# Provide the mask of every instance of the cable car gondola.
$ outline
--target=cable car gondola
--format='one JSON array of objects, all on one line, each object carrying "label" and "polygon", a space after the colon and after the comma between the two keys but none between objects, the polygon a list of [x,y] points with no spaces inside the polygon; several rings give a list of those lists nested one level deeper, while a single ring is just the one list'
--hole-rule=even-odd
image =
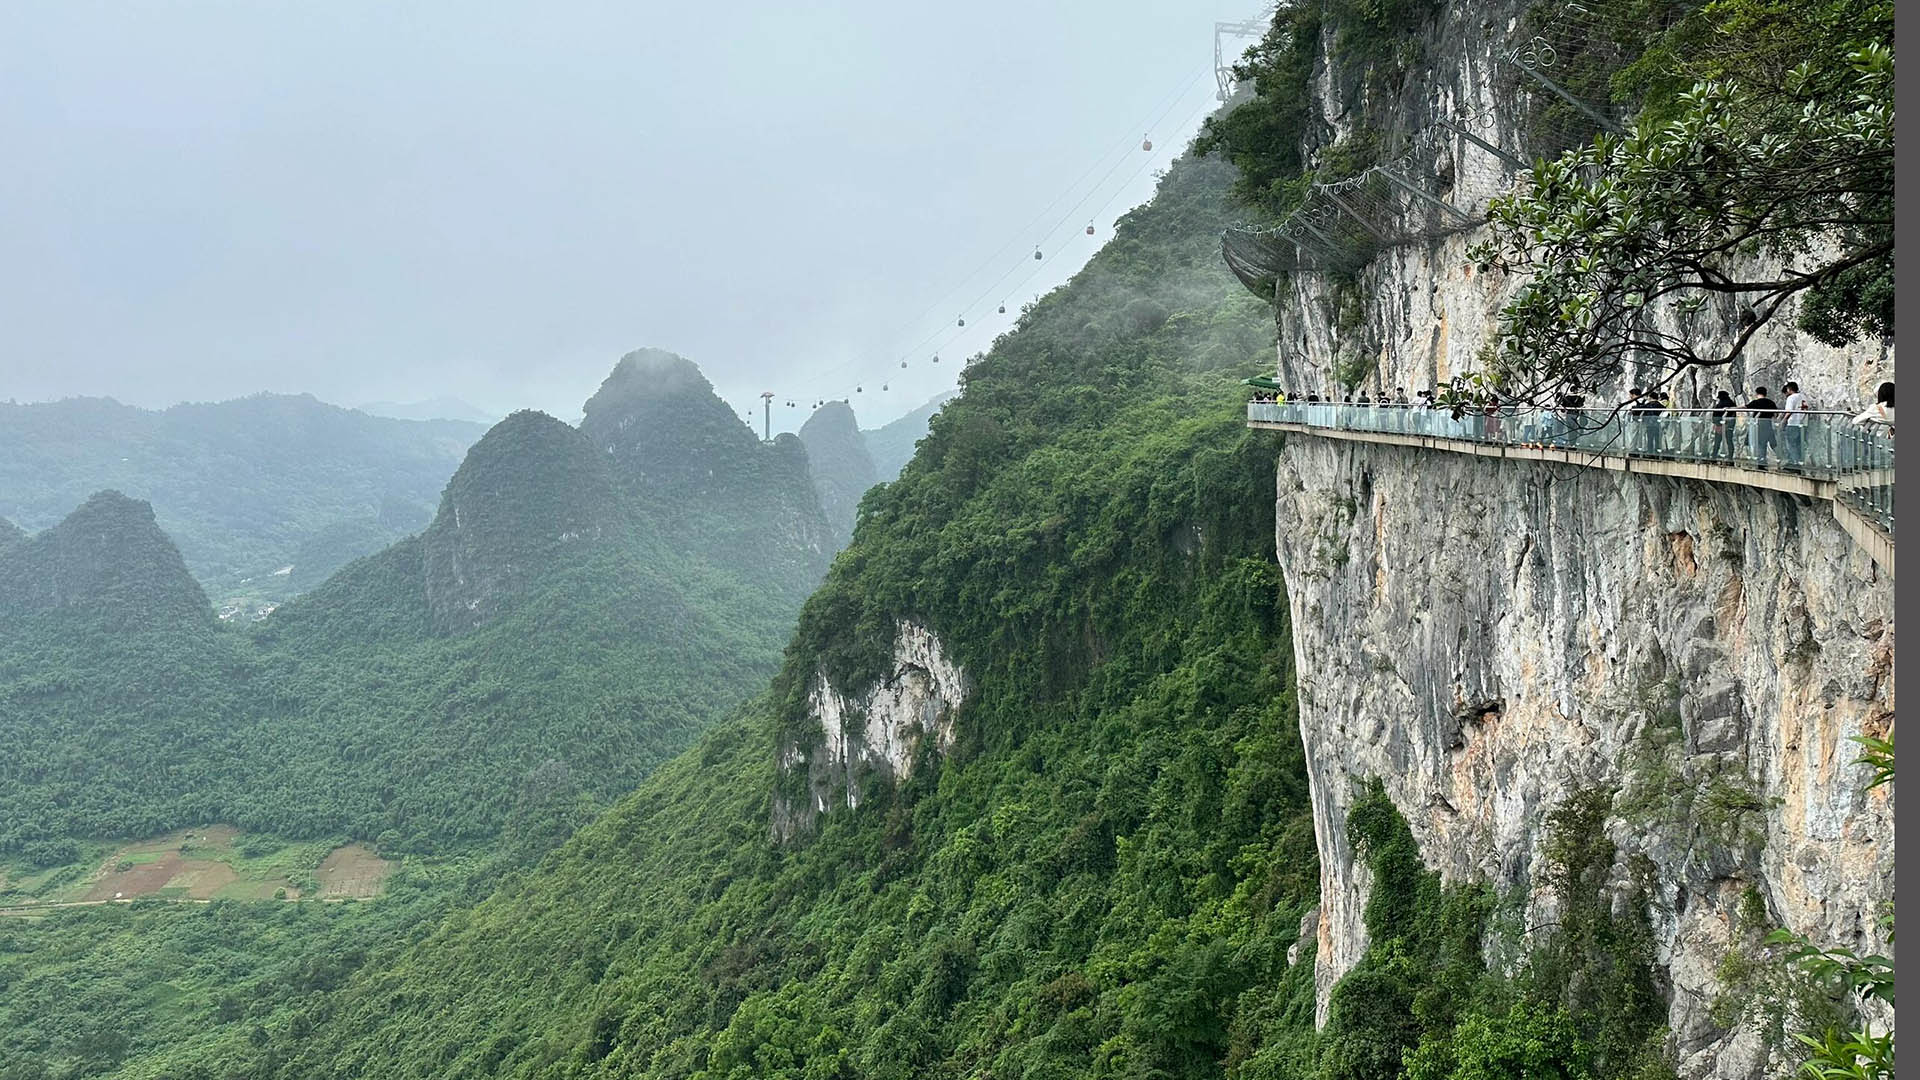
[{"label": "cable car gondola", "polygon": [[998,308],[998,313],[1003,314],[1006,312],[1006,307],[1004,303],[1001,303]]},{"label": "cable car gondola", "polygon": [[964,327],[966,325],[964,317],[959,317],[956,324],[960,327]]},{"label": "cable car gondola", "polygon": [[1043,261],[1043,256],[1040,250],[1036,249],[1033,256],[1036,261]]},{"label": "cable car gondola", "polygon": [[1149,137],[1144,137],[1141,146],[1142,151],[1151,152],[1153,148],[1153,145]]},{"label": "cable car gondola", "polygon": [[1087,235],[1091,236],[1096,234],[1095,226],[1090,222],[1086,227],[1085,231]]}]

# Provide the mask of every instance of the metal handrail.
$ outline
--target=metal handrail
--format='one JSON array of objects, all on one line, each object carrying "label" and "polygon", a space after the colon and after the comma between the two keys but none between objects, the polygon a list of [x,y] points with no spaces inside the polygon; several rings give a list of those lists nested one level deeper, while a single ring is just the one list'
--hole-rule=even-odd
[{"label": "metal handrail", "polygon": [[1631,405],[1566,408],[1528,404],[1285,402],[1252,401],[1248,406],[1249,422],[1290,423],[1313,428],[1435,438],[1505,446],[1557,449],[1602,456],[1690,462],[1747,470],[1788,473],[1834,482],[1834,495],[1880,527],[1890,538],[1893,534],[1894,438],[1888,425],[1854,423],[1855,413],[1839,410],[1752,410],[1742,406],[1637,410]]}]

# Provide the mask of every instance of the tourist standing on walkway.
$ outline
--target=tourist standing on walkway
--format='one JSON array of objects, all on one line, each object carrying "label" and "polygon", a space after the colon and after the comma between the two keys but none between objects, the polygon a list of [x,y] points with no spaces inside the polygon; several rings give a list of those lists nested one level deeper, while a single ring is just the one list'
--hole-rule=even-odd
[{"label": "tourist standing on walkway", "polygon": [[1652,389],[1642,390],[1636,386],[1628,403],[1628,411],[1636,423],[1638,431],[1637,446],[1633,448],[1645,454],[1656,454],[1661,449],[1659,415],[1661,408],[1659,400]]},{"label": "tourist standing on walkway", "polygon": [[1559,429],[1557,441],[1563,446],[1571,445],[1575,428],[1579,421],[1580,411],[1585,405],[1586,398],[1579,392],[1581,388],[1577,382],[1570,381],[1567,385],[1566,390],[1559,395],[1557,401],[1557,416]]},{"label": "tourist standing on walkway", "polygon": [[1767,452],[1775,444],[1774,417],[1779,409],[1778,403],[1769,397],[1766,387],[1757,387],[1754,398],[1747,402],[1744,407],[1749,414],[1747,433],[1749,449],[1757,467],[1763,469],[1767,468]]},{"label": "tourist standing on walkway", "polygon": [[1787,395],[1784,405],[1786,416],[1783,424],[1782,441],[1782,455],[1788,468],[1798,468],[1802,464],[1804,449],[1804,431],[1810,409],[1808,398],[1794,381],[1788,381],[1784,386]]},{"label": "tourist standing on walkway", "polygon": [[1708,457],[1730,459],[1734,456],[1735,437],[1734,432],[1736,402],[1727,390],[1718,391],[1710,414],[1711,426],[1711,441]]},{"label": "tourist standing on walkway", "polygon": [[1894,423],[1894,383],[1889,381],[1881,383],[1877,391],[1875,403],[1853,419],[1854,424],[1868,425],[1877,424],[1886,426],[1891,434]]},{"label": "tourist standing on walkway", "polygon": [[1687,407],[1680,411],[1677,417],[1680,434],[1678,448],[1684,456],[1696,458],[1705,456],[1702,445],[1704,411],[1712,407],[1710,396],[1697,390],[1687,398]]}]

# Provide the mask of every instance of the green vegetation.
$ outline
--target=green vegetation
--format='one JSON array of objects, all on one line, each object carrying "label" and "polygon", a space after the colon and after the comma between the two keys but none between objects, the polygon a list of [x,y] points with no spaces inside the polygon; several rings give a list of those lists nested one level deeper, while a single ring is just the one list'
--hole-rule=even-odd
[{"label": "green vegetation", "polygon": [[[636,472],[699,474],[697,485],[623,491],[607,458],[585,434],[540,413],[517,413],[488,432],[448,484],[439,515],[424,533],[355,563],[251,629],[218,624],[146,505],[103,493],[56,527],[0,550],[0,728],[0,856],[44,867],[74,861],[79,840],[142,837],[217,823],[295,839],[348,838],[372,842],[384,853],[457,853],[491,846],[510,820],[524,836],[560,837],[593,806],[605,806],[769,677],[821,554],[802,529],[781,528],[789,503],[820,517],[803,473],[797,492],[704,537],[697,526],[768,479],[755,463],[805,457],[760,446],[687,362],[671,356],[663,385],[651,385],[626,361],[588,407],[591,418],[619,430],[623,406],[643,410],[657,446],[623,448]],[[788,560],[740,560],[727,538],[742,527],[761,531],[760,549],[788,546]],[[707,478],[704,459],[727,451],[742,459],[743,475]],[[730,429],[671,428],[666,418],[701,414],[719,412]]]},{"label": "green vegetation", "polygon": [[[523,412],[495,426],[448,484],[439,517],[425,532],[353,564],[252,628],[220,624],[145,503],[103,493],[54,529],[0,544],[0,902],[37,905],[0,917],[0,1077],[158,1076],[209,1047],[269,1045],[269,1034],[297,1031],[318,999],[542,856],[727,713],[774,672],[819,551],[749,514],[747,522],[802,548],[791,574],[692,536],[703,516],[766,477],[720,478],[696,492],[623,489],[586,435],[550,418]],[[394,876],[361,845],[332,850],[352,839],[404,860]],[[48,903],[111,899],[119,891],[133,903],[55,909]],[[104,839],[151,837],[179,828],[193,835],[126,846]],[[813,505],[804,479],[782,512]],[[698,456],[699,432],[682,432],[674,448]],[[358,904],[309,904],[309,899],[377,894]],[[698,408],[672,398],[654,403],[664,413]]]},{"label": "green vegetation", "polygon": [[[485,903],[449,917],[431,936],[265,1024],[262,1042],[241,1034],[147,1060],[149,1074],[899,1076],[963,1072],[1207,1076],[1262,1049],[1262,1017],[1311,1024],[1311,963],[1285,963],[1319,881],[1289,681],[1284,605],[1271,555],[1273,442],[1243,430],[1236,384],[1272,347],[1264,307],[1232,286],[1213,249],[1233,171],[1219,162],[1182,160],[1153,204],[1124,220],[1113,245],[969,369],[966,395],[948,405],[902,478],[868,497],[857,537],[806,610],[777,691],[665,768],[530,872],[508,872]],[[900,789],[878,784],[858,811],[825,814],[816,831],[779,846],[769,840],[778,732],[800,725],[787,691],[821,663],[856,687],[902,612],[940,633],[976,686],[949,756],[928,755]],[[1155,302],[1165,318],[1106,320],[1138,298]]]},{"label": "green vegetation", "polygon": [[862,434],[879,482],[888,482],[896,478],[913,456],[917,443],[925,436],[931,419],[957,392],[948,392],[938,396],[903,416],[877,428],[863,429]]},{"label": "green vegetation", "polygon": [[142,837],[216,821],[293,838],[351,837],[375,842],[383,852],[453,852],[491,843],[525,797],[522,784],[552,761],[600,805],[632,786],[773,670],[788,617],[748,585],[651,544],[604,547],[550,568],[518,606],[470,633],[443,637],[428,630],[419,540],[362,561],[248,634],[209,621],[113,633],[67,612],[0,621],[0,711],[23,722],[0,724],[0,852],[44,865],[72,861],[76,837]]},{"label": "green vegetation", "polygon": [[[378,894],[379,884],[394,865],[372,855],[365,847],[328,840],[291,841],[259,834],[243,834],[221,826],[175,833],[157,839],[121,846],[96,843],[79,844],[80,858],[74,863],[48,868],[15,865],[0,867],[0,908],[19,915],[33,914],[32,908],[153,896],[183,900],[291,898],[356,898]],[[342,869],[361,880],[343,881]]]},{"label": "green vegetation", "polygon": [[[1570,382],[1590,386],[1634,366],[1662,382],[1692,368],[1733,365],[1755,333],[1790,304],[1798,304],[1798,326],[1831,346],[1893,334],[1893,4],[1880,0],[1787,4],[1763,0],[1718,0],[1672,31],[1679,42],[1713,34],[1712,60],[1678,65],[1668,77],[1696,80],[1621,136],[1607,136],[1536,167],[1529,185],[1492,203],[1491,235],[1474,256],[1518,273],[1525,282],[1501,312],[1493,373],[1509,394],[1532,398],[1548,396]],[[1659,331],[1655,317],[1685,325],[1710,307],[1732,334]]]},{"label": "green vegetation", "polygon": [[357,903],[283,902],[219,899],[207,904],[176,904],[151,901],[54,910],[31,917],[0,916],[0,1079],[15,1080],[100,1076],[149,1077],[168,1075],[156,1063],[163,1057],[188,1058],[221,1041],[264,1042],[269,1028],[290,1025],[303,1008],[346,983],[351,972],[398,949],[461,903],[475,868],[472,860],[411,860],[389,880],[381,900]]},{"label": "green vegetation", "polygon": [[1265,37],[1233,68],[1236,81],[1253,86],[1251,98],[1208,119],[1195,146],[1196,152],[1221,154],[1238,169],[1233,191],[1242,201],[1277,216],[1294,207],[1305,193],[1310,151],[1324,140],[1311,83],[1321,56],[1322,12],[1316,3],[1283,6]]},{"label": "green vegetation", "polygon": [[33,531],[49,527],[95,492],[111,488],[152,503],[162,528],[175,540],[195,576],[217,600],[280,600],[314,586],[345,564],[421,529],[431,517],[442,486],[485,426],[457,421],[403,421],[373,417],[301,396],[259,395],[216,404],[183,404],[156,413],[97,398],[25,405],[0,403],[0,516]]},{"label": "green vegetation", "polygon": [[1348,813],[1348,830],[1373,877],[1364,917],[1369,941],[1364,957],[1333,990],[1328,1021],[1316,1041],[1275,1039],[1238,1074],[1243,1077],[1343,1080],[1397,1076],[1410,1080],[1586,1080],[1672,1076],[1661,1049],[1665,1004],[1653,984],[1651,939],[1644,895],[1632,896],[1620,911],[1607,884],[1616,853],[1600,828],[1611,803],[1602,793],[1575,792],[1549,817],[1546,850],[1549,885],[1561,909],[1557,925],[1534,928],[1526,960],[1510,975],[1487,969],[1482,947],[1496,922],[1496,899],[1481,885],[1442,886],[1439,875],[1423,866],[1408,826],[1376,779],[1363,786]]}]

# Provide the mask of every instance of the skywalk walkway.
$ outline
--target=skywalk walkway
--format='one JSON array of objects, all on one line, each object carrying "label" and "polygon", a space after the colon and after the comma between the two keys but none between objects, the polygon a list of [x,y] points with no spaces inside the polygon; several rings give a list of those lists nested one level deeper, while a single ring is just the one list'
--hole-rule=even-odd
[{"label": "skywalk walkway", "polygon": [[1699,410],[1669,410],[1651,415],[1608,409],[1551,409],[1515,406],[1467,408],[1457,417],[1446,407],[1254,401],[1248,404],[1248,427],[1311,436],[1518,460],[1551,462],[1637,474],[1676,477],[1780,492],[1828,502],[1838,523],[1889,577],[1894,574],[1894,439],[1882,429],[1853,424],[1848,413],[1808,412],[1797,432],[1775,418]]}]

